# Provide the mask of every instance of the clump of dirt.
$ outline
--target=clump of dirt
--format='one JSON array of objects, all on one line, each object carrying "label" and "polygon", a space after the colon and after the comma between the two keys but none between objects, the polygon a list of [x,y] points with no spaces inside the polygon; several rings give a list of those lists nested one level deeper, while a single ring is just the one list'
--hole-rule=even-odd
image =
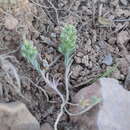
[{"label": "clump of dirt", "polygon": [[[3,95],[1,100],[8,102],[15,100],[21,100],[26,103],[31,112],[34,114],[41,124],[48,122],[53,125],[60,107],[61,102],[59,97],[52,91],[48,91],[45,83],[38,74],[32,67],[21,55],[19,47],[20,47],[22,42],[23,36],[26,36],[28,39],[33,41],[39,52],[43,66],[43,68],[50,72],[51,76],[53,76],[57,79],[60,78],[60,89],[64,94],[64,72],[63,59],[57,48],[60,43],[59,36],[63,26],[66,24],[73,24],[77,29],[77,47],[76,52],[74,55],[74,59],[73,64],[71,68],[72,73],[70,81],[71,85],[70,90],[70,98],[77,93],[77,91],[91,83],[90,81],[97,78],[102,72],[106,72],[107,69],[111,69],[114,64],[118,64],[117,71],[118,69],[118,73],[114,74],[113,72],[112,76],[119,80],[123,83],[127,74],[129,65],[128,60],[130,54],[129,37],[130,30],[129,19],[130,15],[129,10],[130,5],[129,2],[125,6],[118,0],[108,1],[110,0],[95,0],[91,1],[81,0],[74,1],[66,0],[56,1],[58,0],[29,0],[31,1],[23,0],[18,0],[14,3],[0,3],[0,54],[7,54],[8,52],[15,51],[8,54],[17,58],[18,62],[14,64],[18,71],[22,84],[22,88],[21,93],[27,98],[24,99],[13,93],[9,89],[5,89],[9,84],[4,82],[4,77],[0,74],[0,82],[2,85],[3,91]],[[73,124],[69,121],[69,117],[65,114],[60,123],[60,129],[62,130],[74,129]],[[48,102],[44,94],[37,86],[44,88],[48,92],[50,100],[57,101],[53,104]],[[46,69],[46,64],[51,64],[53,65]],[[66,123],[70,127],[66,128]],[[25,100],[29,98],[29,101]]]}]

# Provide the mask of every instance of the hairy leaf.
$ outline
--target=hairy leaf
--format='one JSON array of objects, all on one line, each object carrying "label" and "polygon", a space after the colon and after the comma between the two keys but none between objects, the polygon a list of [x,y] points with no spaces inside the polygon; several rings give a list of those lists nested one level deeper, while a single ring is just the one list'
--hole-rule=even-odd
[{"label": "hairy leaf", "polygon": [[59,46],[59,51],[64,55],[66,63],[68,61],[69,59],[69,58],[75,50],[76,48],[76,39],[77,37],[76,32],[77,34],[76,28],[72,25],[66,25],[63,30],[60,36],[61,44]]},{"label": "hairy leaf", "polygon": [[39,70],[40,68],[39,64],[37,60],[38,51],[36,47],[34,46],[32,42],[28,40],[24,40],[21,50],[22,56],[26,58],[27,59],[29,63],[31,63],[36,70]]}]

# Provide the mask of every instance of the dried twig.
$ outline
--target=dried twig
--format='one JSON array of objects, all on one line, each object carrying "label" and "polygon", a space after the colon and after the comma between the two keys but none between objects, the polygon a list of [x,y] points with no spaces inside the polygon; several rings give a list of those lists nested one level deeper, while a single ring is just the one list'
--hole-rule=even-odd
[{"label": "dried twig", "polygon": [[95,26],[95,5],[94,0],[92,0],[92,21],[94,28]]},{"label": "dried twig", "polygon": [[66,94],[65,98],[62,99],[62,105],[61,103],[60,113],[59,113],[55,123],[54,125],[54,129],[57,130],[57,126],[60,120],[60,119],[62,116],[64,112],[64,108],[66,105],[67,103],[68,105],[69,95],[69,84],[70,72],[69,74],[71,63],[72,65],[72,61],[66,66],[65,70],[66,68],[65,73],[65,86]]},{"label": "dried twig", "polygon": [[101,3],[99,7],[99,17],[102,16],[102,12],[103,4]]},{"label": "dried twig", "polygon": [[50,9],[48,8],[52,8],[54,7],[50,7],[44,6],[38,3],[33,0],[30,0],[33,4],[40,7]]},{"label": "dried twig", "polygon": [[47,0],[48,2],[52,7],[55,11],[56,15],[57,24],[59,25],[59,17],[57,8],[56,8],[50,0]]},{"label": "dried twig", "polygon": [[45,89],[44,89],[36,84],[30,79],[27,77],[24,76],[20,78],[25,79],[26,79],[31,83],[37,88],[43,92],[47,100],[47,102],[52,103],[56,103],[56,101],[50,101],[49,98],[48,94]]},{"label": "dried twig", "polygon": [[54,61],[49,64],[49,68],[53,66],[53,65],[57,63],[57,61],[63,56],[61,55],[57,56],[54,60]]}]

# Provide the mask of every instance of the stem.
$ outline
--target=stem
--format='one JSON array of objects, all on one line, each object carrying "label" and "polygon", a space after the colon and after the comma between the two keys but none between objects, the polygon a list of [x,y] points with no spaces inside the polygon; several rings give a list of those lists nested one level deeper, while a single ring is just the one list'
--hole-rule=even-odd
[{"label": "stem", "polygon": [[64,112],[63,109],[64,111],[64,107],[66,103],[65,104],[65,100],[61,105],[60,112],[58,115],[54,125],[54,130],[58,130],[57,127],[61,117],[62,117],[62,116]]},{"label": "stem", "polygon": [[82,110],[76,113],[72,113],[68,111],[66,107],[64,108],[66,112],[69,116],[77,116],[81,115],[85,113],[91,109],[95,106],[101,102],[99,101],[97,102],[86,108],[85,108]]},{"label": "stem", "polygon": [[57,128],[58,122],[59,124],[60,119],[62,116],[64,112],[64,108],[67,103],[68,103],[69,97],[69,75],[70,65],[66,65],[65,70],[65,86],[66,94],[66,98],[62,100],[61,108],[60,109],[60,113],[59,113],[55,123],[54,126],[54,130],[59,130]]},{"label": "stem", "polygon": [[69,80],[70,74],[69,74],[71,63],[72,65],[72,60],[70,59],[66,61],[65,68],[65,87],[66,95],[65,99],[61,92],[57,89],[57,83],[54,81],[51,82],[49,79],[48,74],[47,76],[45,71],[40,71],[42,70],[39,71],[41,74],[43,78],[47,85],[57,92],[57,93],[60,97],[62,101],[61,108],[60,109],[60,113],[58,115],[54,125],[54,130],[58,130],[58,128],[57,127],[60,120],[60,119],[64,113],[64,109],[66,104],[68,103],[69,97]]},{"label": "stem", "polygon": [[63,95],[62,94],[57,88],[57,85],[53,83],[55,82],[49,82],[51,81],[47,78],[49,77],[45,75],[45,71],[40,71],[41,74],[43,78],[47,85],[53,89],[53,90],[57,92],[57,93],[60,97],[62,101],[61,108],[60,109],[60,113],[59,113],[55,123],[54,126],[54,130],[58,130],[57,128],[58,122],[59,124],[60,119],[64,112],[63,110],[66,103],[66,102]]},{"label": "stem", "polygon": [[65,82],[66,94],[66,104],[68,102],[69,98],[69,76],[68,78],[69,72],[69,67],[67,65],[65,72]]}]

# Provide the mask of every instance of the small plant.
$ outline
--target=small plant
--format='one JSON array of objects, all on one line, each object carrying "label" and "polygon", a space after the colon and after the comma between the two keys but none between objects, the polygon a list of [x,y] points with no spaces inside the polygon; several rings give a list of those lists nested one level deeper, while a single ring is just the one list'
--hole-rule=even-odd
[{"label": "small plant", "polygon": [[61,44],[59,46],[59,50],[64,56],[65,60],[65,64],[68,64],[70,58],[74,51],[75,51],[76,47],[76,43],[77,35],[76,34],[77,32],[74,26],[72,25],[66,25],[63,30],[60,36],[61,42]]},{"label": "small plant", "polygon": [[40,66],[37,60],[38,52],[37,48],[35,47],[31,41],[25,39],[23,42],[23,44],[21,48],[21,52],[22,56],[26,58],[28,62],[32,64],[34,68],[38,71],[40,71]]},{"label": "small plant", "polygon": [[42,77],[47,85],[55,91],[57,92],[57,93],[61,98],[62,99],[64,98],[60,91],[59,91],[57,87],[58,85],[58,81],[56,81],[53,77],[52,80],[50,79],[49,74],[45,71],[47,70],[41,70],[40,68],[40,64],[38,62],[37,58],[38,54],[38,50],[37,49],[33,44],[31,41],[27,40],[24,38],[23,43],[21,48],[21,52],[22,56],[26,58],[29,63],[31,63],[34,68],[39,74],[41,74]]},{"label": "small plant", "polygon": [[64,56],[65,74],[65,88],[66,94],[64,98],[63,94],[58,90],[57,85],[58,87],[58,81],[55,81],[54,78],[51,80],[50,81],[49,75],[45,70],[41,70],[40,67],[40,66],[37,60],[38,52],[36,48],[37,47],[34,47],[33,43],[27,40],[24,40],[21,50],[21,52],[22,56],[26,58],[28,62],[32,64],[35,69],[39,72],[44,80],[48,86],[52,88],[53,90],[57,92],[57,93],[60,97],[62,101],[60,112],[58,115],[58,116],[54,125],[54,129],[57,130],[57,126],[60,119],[64,112],[65,106],[68,102],[69,98],[69,83],[70,73],[70,69],[72,62],[72,56],[76,48],[76,44],[77,34],[76,34],[77,32],[74,26],[72,25],[66,25],[63,29],[63,30],[60,36],[61,42],[58,49]]},{"label": "small plant", "polygon": [[77,34],[76,28],[72,25],[67,25],[63,28],[63,32],[62,30],[60,37],[61,41],[61,45],[60,43],[58,50],[59,48],[59,50],[64,56],[65,72],[65,77],[64,75],[65,81],[65,86],[66,94],[65,98],[62,99],[62,102],[60,112],[55,123],[54,128],[56,130],[57,130],[57,126],[60,119],[64,112],[65,107],[69,100],[69,84],[70,74],[71,76],[70,72],[70,68],[72,63],[72,56],[76,48],[76,44]]}]

